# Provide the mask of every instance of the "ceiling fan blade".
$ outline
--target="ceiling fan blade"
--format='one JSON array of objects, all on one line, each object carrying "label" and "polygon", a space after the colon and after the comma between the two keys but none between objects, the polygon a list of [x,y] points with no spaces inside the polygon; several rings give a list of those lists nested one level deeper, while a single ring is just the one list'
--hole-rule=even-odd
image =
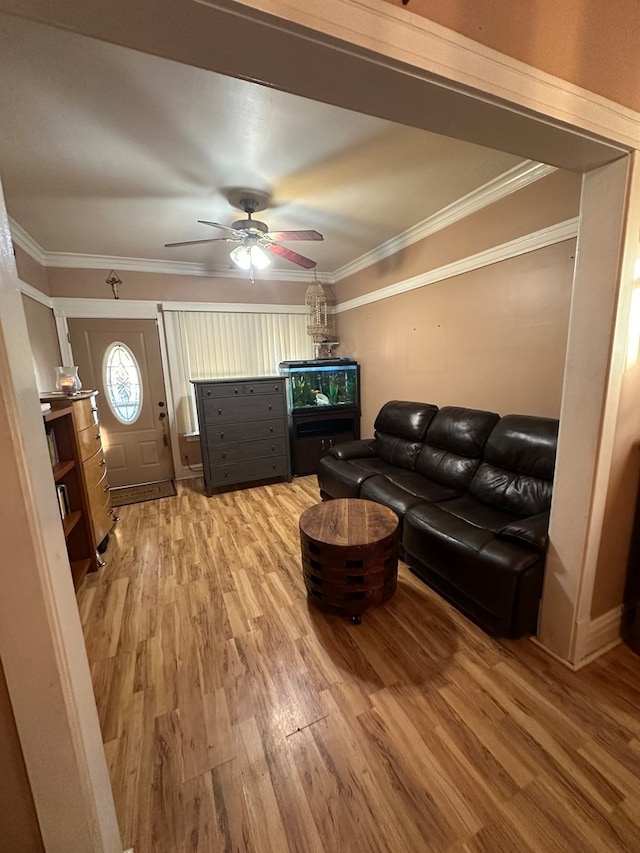
[{"label": "ceiling fan blade", "polygon": [[178,247],[182,246],[200,244],[204,244],[222,241],[225,242],[235,242],[234,238],[222,237],[224,238],[215,238],[196,240],[174,242],[163,245],[166,247]]},{"label": "ceiling fan blade", "polygon": [[228,231],[232,232],[235,236],[242,236],[242,232],[230,226],[210,221],[198,220],[198,224],[203,224],[222,229]]},{"label": "ceiling fan blade", "polygon": [[307,269],[312,269],[317,265],[316,262],[288,248],[275,243],[262,246],[267,251],[277,255]]},{"label": "ceiling fan blade", "polygon": [[325,239],[322,234],[315,230],[295,230],[293,231],[272,231],[268,232],[268,236],[275,241],[321,241]]}]

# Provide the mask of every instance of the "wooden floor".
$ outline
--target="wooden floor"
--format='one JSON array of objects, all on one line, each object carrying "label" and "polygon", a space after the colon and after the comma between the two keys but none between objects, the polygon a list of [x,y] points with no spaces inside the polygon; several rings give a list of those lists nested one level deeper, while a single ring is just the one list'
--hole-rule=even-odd
[{"label": "wooden floor", "polygon": [[466,621],[401,566],[398,592],[384,607],[364,615],[361,626],[308,608],[301,574],[297,520],[301,511],[319,500],[314,476],[281,484],[206,498],[197,479],[179,486],[178,496],[120,508],[121,520],[107,552],[108,566],[88,578],[78,596],[123,843],[138,853],[330,851],[336,853],[447,851],[454,852],[640,851],[640,659],[623,645],[577,674],[548,659],[529,641],[496,643]]}]

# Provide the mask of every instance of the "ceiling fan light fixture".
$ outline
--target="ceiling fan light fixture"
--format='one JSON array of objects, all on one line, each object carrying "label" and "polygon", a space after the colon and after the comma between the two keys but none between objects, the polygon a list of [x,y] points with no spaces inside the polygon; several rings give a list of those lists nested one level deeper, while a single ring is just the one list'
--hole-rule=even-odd
[{"label": "ceiling fan light fixture", "polygon": [[236,266],[243,270],[249,270],[251,265],[256,269],[265,269],[270,263],[270,257],[259,246],[253,245],[248,248],[244,245],[239,245],[230,252],[230,258]]}]

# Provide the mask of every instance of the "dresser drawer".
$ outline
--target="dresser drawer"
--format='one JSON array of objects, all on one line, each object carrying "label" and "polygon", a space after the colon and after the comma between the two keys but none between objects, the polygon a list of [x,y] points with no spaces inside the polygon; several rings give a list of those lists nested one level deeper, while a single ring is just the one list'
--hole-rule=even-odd
[{"label": "dresser drawer", "polygon": [[265,457],[284,455],[286,451],[285,440],[283,436],[281,438],[252,441],[245,441],[241,443],[233,443],[214,446],[209,448],[209,461],[211,465],[240,461],[244,459],[254,459]]},{"label": "dresser drawer", "polygon": [[95,485],[105,477],[106,471],[106,461],[102,452],[98,452],[88,460],[83,463],[84,476],[87,490],[91,490]]},{"label": "dresser drawer", "polygon": [[246,423],[223,424],[218,427],[214,426],[207,427],[204,437],[205,443],[209,448],[220,443],[225,443],[243,441],[251,441],[264,438],[280,437],[285,435],[285,424],[282,419],[274,420],[255,421]]},{"label": "dresser drawer", "polygon": [[96,544],[99,545],[112,528],[114,522],[112,517],[108,512],[108,506],[105,505],[94,512],[92,512],[91,517],[95,538]]},{"label": "dresser drawer", "polygon": [[223,384],[217,383],[213,383],[200,386],[200,395],[203,400],[209,398],[217,398],[241,396],[255,394],[277,394],[282,393],[283,385],[282,380],[274,378],[273,381],[267,380],[257,380],[254,382],[241,381]]},{"label": "dresser drawer", "polygon": [[110,502],[109,486],[107,476],[91,486],[88,490],[87,496],[89,505],[92,513],[103,508],[108,509]]},{"label": "dresser drawer", "polygon": [[96,423],[91,426],[84,429],[78,432],[78,440],[80,447],[81,458],[84,462],[89,459],[96,453],[102,449],[99,425],[100,424]]},{"label": "dresser drawer", "polygon": [[229,423],[257,419],[270,419],[284,416],[284,400],[282,394],[254,395],[246,395],[236,398],[208,399],[203,400],[202,406],[206,428],[216,424]]},{"label": "dresser drawer", "polygon": [[209,466],[209,486],[220,486],[227,484],[240,483],[258,479],[264,479],[286,475],[287,471],[286,456],[248,460],[216,466]]},{"label": "dresser drawer", "polygon": [[202,385],[199,389],[200,396],[205,400],[209,398],[231,397],[244,395],[244,383],[240,381],[236,383]]},{"label": "dresser drawer", "polygon": [[95,397],[91,397],[80,400],[75,400],[73,405],[74,419],[76,426],[76,430],[80,431],[98,423],[99,420]]},{"label": "dresser drawer", "polygon": [[284,387],[282,380],[275,379],[272,381],[266,381],[262,380],[254,383],[245,383],[245,394],[281,394]]}]

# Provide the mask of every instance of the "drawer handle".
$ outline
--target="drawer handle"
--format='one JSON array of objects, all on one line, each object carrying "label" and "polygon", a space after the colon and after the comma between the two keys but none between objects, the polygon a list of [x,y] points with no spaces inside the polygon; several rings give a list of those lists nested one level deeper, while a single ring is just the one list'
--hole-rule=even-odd
[{"label": "drawer handle", "polygon": [[94,413],[96,413],[98,412],[98,408],[96,407],[91,407],[91,411]]},{"label": "drawer handle", "polygon": [[268,410],[270,411],[272,410],[272,406],[270,403],[268,406]]},{"label": "drawer handle", "polygon": [[225,468],[224,472],[224,476],[225,478],[227,477],[229,472]]},{"label": "drawer handle", "polygon": [[104,492],[108,492],[110,489],[111,488],[109,484],[107,484],[103,489]]},{"label": "drawer handle", "polygon": [[275,446],[273,444],[271,447],[272,452],[276,451],[275,450]]},{"label": "drawer handle", "polygon": [[209,396],[211,395],[211,391],[209,390],[207,390],[206,395]]},{"label": "drawer handle", "polygon": [[254,392],[254,388],[252,387],[250,387],[250,393],[253,393]]},{"label": "drawer handle", "polygon": [[273,426],[270,426],[270,433],[273,433],[274,429],[273,431]]},{"label": "drawer handle", "polygon": [[223,410],[220,407],[218,410],[218,414],[221,415]]},{"label": "drawer handle", "polygon": [[103,458],[99,463],[100,466],[105,466],[106,464],[106,459]]},{"label": "drawer handle", "polygon": [[226,451],[222,453],[222,458],[225,459],[226,459]]},{"label": "drawer handle", "polygon": [[101,437],[100,433],[98,432],[95,436],[95,440],[99,441]]},{"label": "drawer handle", "polygon": [[112,516],[114,512],[114,510],[113,508],[109,508],[108,511],[108,515]]},{"label": "drawer handle", "polygon": [[235,394],[238,394],[239,390],[238,388],[235,388],[234,391]]},{"label": "drawer handle", "polygon": [[273,470],[276,470],[276,465],[275,462],[272,466]]},{"label": "drawer handle", "polygon": [[220,438],[223,439],[224,437],[224,432],[221,432],[220,434]]}]

